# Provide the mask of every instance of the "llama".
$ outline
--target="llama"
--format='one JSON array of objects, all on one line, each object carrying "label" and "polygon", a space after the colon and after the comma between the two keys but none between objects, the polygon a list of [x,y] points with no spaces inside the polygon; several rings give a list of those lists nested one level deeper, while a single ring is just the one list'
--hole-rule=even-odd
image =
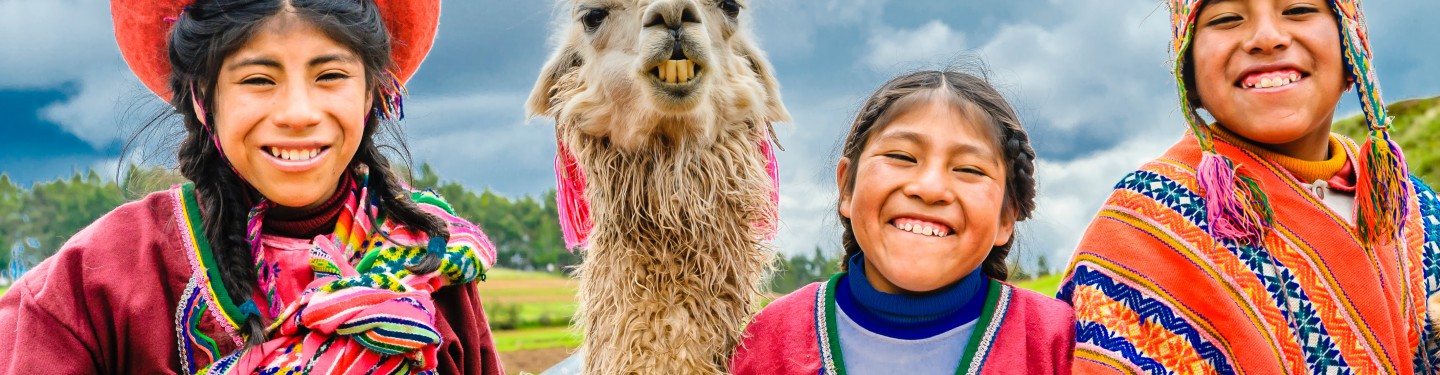
[{"label": "llama", "polygon": [[585,335],[583,345],[586,374],[724,373],[745,322],[756,310],[762,280],[775,259],[767,240],[773,233],[778,214],[771,122],[789,122],[771,66],[749,32],[746,0],[567,0],[568,19],[557,48],[543,68],[526,106],[529,117],[550,117],[556,121],[560,207],[567,245],[584,247],[586,254],[576,270],[579,280],[577,323]]}]

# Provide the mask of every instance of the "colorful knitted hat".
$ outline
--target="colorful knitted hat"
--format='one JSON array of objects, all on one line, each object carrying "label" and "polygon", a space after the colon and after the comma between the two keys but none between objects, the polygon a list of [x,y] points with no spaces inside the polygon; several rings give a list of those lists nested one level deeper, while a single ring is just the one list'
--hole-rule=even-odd
[{"label": "colorful knitted hat", "polygon": [[[1378,81],[1371,63],[1371,53],[1365,21],[1358,0],[1331,0],[1330,5],[1337,16],[1342,45],[1342,54],[1358,94],[1369,131],[1359,163],[1356,196],[1358,212],[1356,222],[1361,238],[1373,245],[1394,239],[1407,213],[1410,188],[1407,167],[1400,149],[1390,138],[1388,131],[1391,121],[1382,101]],[[1259,243],[1272,223],[1272,212],[1263,191],[1256,180],[1243,174],[1233,162],[1215,152],[1211,132],[1190,101],[1183,74],[1199,11],[1204,0],[1169,0],[1173,27],[1172,51],[1175,60],[1174,73],[1184,115],[1204,154],[1196,172],[1206,203],[1211,235],[1252,244]]]},{"label": "colorful knitted hat", "polygon": [[[168,84],[171,71],[167,48],[167,43],[173,22],[193,0],[111,0],[111,6],[116,38],[123,56],[130,68],[150,90],[164,99],[169,100],[171,96]],[[375,3],[392,38],[392,73],[401,82],[407,81],[416,71],[432,46],[437,31],[440,11],[440,0],[369,0]]]}]

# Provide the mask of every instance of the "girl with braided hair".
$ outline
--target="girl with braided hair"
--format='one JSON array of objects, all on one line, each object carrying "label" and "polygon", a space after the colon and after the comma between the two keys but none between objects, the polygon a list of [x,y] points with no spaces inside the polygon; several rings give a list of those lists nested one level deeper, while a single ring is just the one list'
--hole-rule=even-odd
[{"label": "girl with braided hair", "polygon": [[[1075,367],[1076,373],[1433,374],[1440,370],[1440,341],[1427,323],[1426,296],[1440,291],[1440,205],[1431,189],[1407,173],[1401,150],[1388,138],[1390,125],[1373,68],[1359,0],[1171,0],[1175,81],[1190,132],[1161,156],[1121,179],[1082,238],[1059,296],[1073,305],[1077,321]],[[1357,92],[1371,133],[1362,145],[1330,131],[1337,103],[1348,90]],[[1214,121],[1210,124],[1196,111],[1203,108]]]},{"label": "girl with braided hair", "polygon": [[374,138],[402,116],[403,82],[415,72],[433,42],[439,13],[439,0],[116,0],[111,2],[118,41],[127,62],[148,88],[167,100],[186,133],[178,148],[179,171],[190,182],[119,207],[71,238],[58,253],[37,266],[0,298],[0,372],[36,374],[131,373],[135,374],[414,373],[495,374],[501,371],[474,283],[494,262],[494,248],[479,228],[457,217],[438,195],[405,188]]},{"label": "girl with braided hair", "polygon": [[826,282],[810,284],[771,303],[751,321],[731,366],[736,374],[842,374],[1065,373],[1069,371],[1073,336],[1073,313],[1063,302],[1004,283],[1008,276],[1005,260],[1014,238],[1015,222],[1029,218],[1035,206],[1034,152],[1014,110],[982,77],[951,71],[922,71],[894,78],[874,93],[860,110],[845,141],[836,170],[845,257],[841,272]]}]

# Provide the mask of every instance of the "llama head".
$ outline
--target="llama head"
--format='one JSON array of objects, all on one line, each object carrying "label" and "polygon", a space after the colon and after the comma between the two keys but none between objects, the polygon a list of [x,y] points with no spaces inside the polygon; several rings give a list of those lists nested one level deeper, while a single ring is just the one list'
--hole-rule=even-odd
[{"label": "llama head", "polygon": [[592,137],[605,138],[621,149],[637,149],[659,139],[669,142],[708,144],[722,131],[739,131],[735,124],[758,124],[790,120],[782,103],[772,69],[747,27],[750,19],[746,0],[567,0],[564,30],[558,36],[558,46],[543,68],[527,103],[527,115],[554,117],[560,127],[570,127]]}]

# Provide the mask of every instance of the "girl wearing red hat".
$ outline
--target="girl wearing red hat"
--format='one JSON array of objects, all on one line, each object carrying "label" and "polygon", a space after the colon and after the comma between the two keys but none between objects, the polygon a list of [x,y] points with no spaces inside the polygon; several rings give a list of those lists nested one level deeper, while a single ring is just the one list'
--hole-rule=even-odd
[{"label": "girl wearing red hat", "polygon": [[178,148],[179,171],[191,182],[121,206],[74,236],[59,252],[22,278],[0,299],[0,371],[8,373],[285,373],[301,370],[320,373],[500,373],[500,368],[474,283],[494,262],[495,250],[479,228],[455,216],[449,206],[434,193],[409,191],[401,182],[374,140],[377,131],[401,117],[402,83],[413,74],[433,42],[440,1],[350,0],[113,0],[117,40],[128,63],[145,84],[172,105],[187,134]]},{"label": "girl wearing red hat", "polygon": [[[1440,371],[1440,344],[1427,320],[1425,297],[1440,291],[1440,202],[1431,188],[1409,175],[1400,149],[1389,138],[1390,121],[1380,97],[1359,0],[1170,0],[1174,36],[1175,80],[1190,132],[1161,156],[1121,180],[1082,239],[1059,297],[1074,305],[1076,320],[1075,373],[1286,374],[1434,374]],[[1363,144],[1330,132],[1337,104],[1348,89],[1357,92],[1371,132]],[[1204,109],[1215,121],[1208,125],[1196,110]]]}]

